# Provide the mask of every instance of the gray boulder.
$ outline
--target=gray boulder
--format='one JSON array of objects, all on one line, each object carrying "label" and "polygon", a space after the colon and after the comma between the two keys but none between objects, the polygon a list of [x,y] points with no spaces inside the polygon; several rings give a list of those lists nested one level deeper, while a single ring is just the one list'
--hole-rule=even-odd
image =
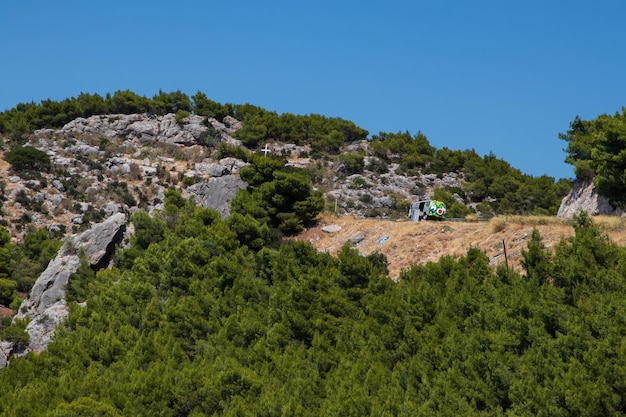
[{"label": "gray boulder", "polygon": [[360,243],[364,240],[366,236],[365,232],[361,231],[357,231],[353,233],[352,233],[349,238],[348,240],[355,245]]},{"label": "gray boulder", "polygon": [[188,198],[193,195],[196,203],[204,207],[215,209],[219,212],[222,218],[226,218],[230,213],[230,204],[238,190],[246,187],[247,185],[239,176],[231,175],[226,175],[221,177],[214,177],[210,178],[206,181],[195,184],[187,188],[183,193],[183,197]]},{"label": "gray boulder", "polygon": [[324,226],[321,230],[326,233],[334,233],[338,232],[343,228],[340,226],[335,224],[331,224],[331,225]]}]

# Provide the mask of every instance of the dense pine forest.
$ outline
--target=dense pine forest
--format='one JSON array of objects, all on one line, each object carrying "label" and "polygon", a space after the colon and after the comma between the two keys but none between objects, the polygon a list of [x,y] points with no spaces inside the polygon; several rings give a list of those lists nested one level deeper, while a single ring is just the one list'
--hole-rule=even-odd
[{"label": "dense pine forest", "polygon": [[[285,167],[282,159],[265,158],[230,147],[220,147],[223,154],[238,153],[250,163],[240,174],[250,186],[233,199],[231,215],[223,219],[217,211],[199,206],[174,189],[166,191],[163,209],[150,214],[138,208],[130,217],[134,230],[127,247],[117,249],[112,268],[94,270],[84,261],[68,284],[69,317],[44,352],[13,359],[0,373],[0,416],[436,416],[621,416],[626,414],[626,248],[615,246],[587,214],[579,214],[572,224],[575,235],[548,249],[537,230],[529,238],[520,273],[501,265],[495,269],[483,253],[472,247],[459,259],[448,257],[403,271],[397,281],[389,279],[385,255],[375,252],[365,257],[349,243],[335,256],[315,250],[310,244],[287,239],[311,222],[323,208],[322,194],[312,188],[314,173]],[[317,116],[278,115],[252,106],[218,105],[199,93],[191,99],[177,92],[144,99],[127,91],[103,98],[87,94],[61,102],[21,105],[0,115],[0,130],[8,137],[7,146],[18,150],[33,129],[60,126],[76,117],[117,112],[194,112],[209,117],[237,116],[245,122],[239,137],[251,150],[268,137],[307,141],[323,160],[345,144],[365,138],[369,134],[348,121]],[[492,213],[552,213],[569,183],[527,176],[492,155],[481,158],[472,151],[434,150],[423,134],[381,133],[370,138],[381,173],[387,164],[398,163],[406,172],[428,170],[434,173],[455,170],[467,172],[467,189],[440,191],[464,193],[476,203],[500,192],[498,200],[489,206]],[[59,249],[61,240],[42,229],[27,233],[20,244],[12,242],[7,231],[0,229],[0,304],[18,308],[20,297]],[[590,128],[575,121],[564,136],[578,176],[596,177],[616,166],[599,163],[598,152],[578,150]],[[28,345],[24,321],[1,321],[0,339]],[[358,155],[345,159],[361,169]],[[626,136],[608,135],[615,146]],[[597,147],[608,146],[601,138]]]},{"label": "dense pine forest", "polygon": [[116,267],[95,272],[81,267],[70,285],[71,315],[44,353],[14,360],[0,372],[0,416],[176,416],[203,415],[298,416],[429,415],[525,415],[594,416],[623,415],[626,405],[626,350],[622,347],[625,333],[626,250],[610,243],[585,214],[577,219],[575,237],[561,242],[552,252],[545,248],[538,233],[534,233],[524,254],[525,276],[502,267],[494,271],[483,254],[472,248],[459,260],[448,258],[404,271],[396,283],[387,277],[385,257],[375,254],[365,257],[347,245],[336,257],[318,252],[306,243],[287,241],[278,246],[256,248],[249,238],[214,213],[170,193],[164,213],[151,217],[140,211],[131,218],[136,228],[131,247],[119,252]]}]

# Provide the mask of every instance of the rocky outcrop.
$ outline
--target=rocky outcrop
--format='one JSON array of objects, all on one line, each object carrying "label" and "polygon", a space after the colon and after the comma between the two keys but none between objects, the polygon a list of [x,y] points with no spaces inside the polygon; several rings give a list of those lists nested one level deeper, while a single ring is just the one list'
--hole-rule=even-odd
[{"label": "rocky outcrop", "polygon": [[393,164],[389,166],[389,172],[381,174],[366,170],[359,174],[353,174],[342,179],[338,176],[332,179],[333,188],[325,194],[330,200],[336,203],[338,208],[347,213],[351,212],[358,216],[363,216],[370,209],[375,209],[385,216],[387,212],[395,207],[397,198],[409,201],[413,201],[425,196],[431,196],[436,188],[456,187],[461,189],[462,183],[462,176],[454,172],[439,176],[432,174],[427,174],[408,176],[395,173],[397,166]]},{"label": "rocky outcrop", "polygon": [[[68,309],[66,301],[66,289],[70,276],[77,271],[80,261],[79,255],[82,250],[93,269],[107,266],[114,251],[114,247],[122,241],[127,222],[125,213],[118,213],[101,223],[95,225],[89,230],[68,239],[58,253],[35,283],[28,298],[21,305],[16,318],[31,318],[26,330],[30,337],[30,344],[23,353],[31,351],[38,352],[46,348],[53,334],[55,327],[68,315]],[[4,357],[8,357],[13,349],[7,342],[2,342],[0,357],[0,366]]]},{"label": "rocky outcrop", "polygon": [[212,177],[207,180],[193,185],[187,188],[183,193],[184,198],[194,197],[195,202],[201,206],[214,209],[218,211],[223,219],[229,216],[230,210],[230,204],[238,190],[246,187],[248,185],[238,176],[230,175],[219,177]]},{"label": "rocky outcrop", "polygon": [[7,366],[9,361],[9,357],[11,353],[13,347],[13,343],[6,341],[0,341],[0,369],[1,369]]},{"label": "rocky outcrop", "polygon": [[620,209],[614,209],[609,203],[607,198],[598,194],[593,184],[593,180],[577,180],[573,185],[568,195],[562,201],[556,217],[565,218],[571,218],[582,211],[590,215],[615,215],[620,216],[624,214],[624,211]]},{"label": "rocky outcrop", "polygon": [[[174,114],[168,114],[163,116],[147,114],[116,114],[111,115],[92,116],[87,118],[78,118],[68,123],[57,131],[44,130],[35,132],[41,134],[64,134],[68,133],[101,135],[108,137],[117,137],[144,142],[164,142],[173,144],[190,145],[206,143],[210,139],[218,142],[223,141],[233,144],[241,144],[231,136],[242,124],[230,116],[222,123],[213,118],[207,118],[195,115],[188,116],[179,124]],[[93,147],[92,152],[98,153],[98,149]],[[85,151],[81,147],[81,154]]]}]

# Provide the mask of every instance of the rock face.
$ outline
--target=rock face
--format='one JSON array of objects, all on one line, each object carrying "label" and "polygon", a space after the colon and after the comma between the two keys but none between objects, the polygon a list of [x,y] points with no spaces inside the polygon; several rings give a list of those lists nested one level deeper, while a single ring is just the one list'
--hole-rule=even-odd
[{"label": "rock face", "polygon": [[230,204],[238,190],[246,187],[247,185],[239,176],[227,175],[226,176],[210,178],[206,181],[192,185],[183,192],[183,197],[187,198],[193,196],[196,203],[204,207],[212,208],[218,211],[223,219],[229,216],[230,210]]},{"label": "rock face", "polygon": [[[68,314],[68,309],[66,301],[66,289],[70,276],[75,273],[80,263],[79,252],[83,250],[93,268],[99,268],[107,266],[116,244],[121,242],[125,231],[127,222],[125,214],[117,213],[105,221],[95,225],[90,229],[67,240],[58,253],[35,283],[28,298],[22,303],[16,317],[21,318],[29,317],[31,320],[25,329],[30,334],[30,344],[23,353],[31,351],[40,352],[46,348],[51,338],[55,328]],[[0,368],[3,362],[2,356],[8,357],[8,353],[14,353],[12,348],[2,345],[0,356]]]},{"label": "rock face", "polygon": [[[121,137],[142,142],[154,141],[185,145],[199,144],[212,135],[214,140],[227,142],[233,144],[240,144],[240,142],[230,136],[240,126],[239,122],[232,118],[225,119],[226,124],[212,118],[206,119],[200,116],[192,115],[185,118],[182,123],[178,123],[174,114],[169,114],[162,116],[143,114],[90,116],[89,118],[78,118],[70,122],[54,134],[71,133],[84,133],[101,135],[109,137]],[[98,149],[94,147],[96,154]]]},{"label": "rock face", "polygon": [[570,218],[582,211],[590,215],[616,215],[620,216],[624,214],[624,211],[620,209],[614,209],[609,203],[608,199],[598,194],[591,180],[582,181],[578,179],[574,184],[570,192],[562,201],[557,214],[558,218]]},{"label": "rock face", "polygon": [[13,343],[5,341],[0,341],[0,370],[8,365],[9,357],[10,354],[13,347]]}]

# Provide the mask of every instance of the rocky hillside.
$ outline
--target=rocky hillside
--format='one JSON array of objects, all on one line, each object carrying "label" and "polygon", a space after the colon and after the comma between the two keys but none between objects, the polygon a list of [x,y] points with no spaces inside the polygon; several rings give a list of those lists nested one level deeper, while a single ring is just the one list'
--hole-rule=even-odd
[{"label": "rocky hillside", "polygon": [[[44,226],[59,234],[71,234],[87,229],[90,223],[97,222],[119,212],[131,212],[139,207],[150,211],[162,206],[164,189],[182,188],[187,196],[196,195],[197,200],[227,215],[229,201],[237,190],[245,185],[236,174],[244,162],[231,158],[215,159],[215,146],[206,146],[210,142],[214,145],[222,142],[238,144],[230,135],[239,125],[235,119],[225,118],[226,124],[213,120],[203,124],[204,118],[189,117],[179,123],[172,114],[161,117],[137,114],[100,116],[74,120],[59,130],[38,130],[30,137],[27,144],[47,153],[51,157],[52,169],[40,175],[14,173],[4,158],[0,158],[0,177],[2,181],[3,221],[17,239],[27,230]],[[207,193],[214,197],[207,199]]]},{"label": "rocky hillside", "polygon": [[[182,189],[185,197],[193,196],[198,203],[218,210],[227,217],[230,201],[238,189],[245,186],[237,173],[246,163],[234,158],[219,158],[217,144],[241,145],[232,135],[242,125],[229,115],[222,121],[192,115],[178,121],[174,114],[160,116],[144,114],[96,116],[76,119],[57,130],[45,129],[36,131],[29,137],[26,145],[44,151],[51,157],[52,170],[37,175],[14,172],[0,154],[0,188],[3,205],[2,221],[17,241],[29,230],[45,227],[58,235],[68,235],[86,230],[89,226],[119,212],[130,213],[140,208],[150,211],[161,208],[164,190],[172,188]],[[456,173],[445,175],[399,175],[395,173],[397,166],[391,165],[386,173],[380,174],[367,170],[351,175],[344,163],[333,159],[313,160],[307,157],[310,147],[279,143],[268,143],[268,152],[285,157],[290,165],[307,168],[311,171],[315,186],[324,190],[328,209],[337,213],[381,218],[404,217],[406,209],[397,202],[407,202],[432,193],[433,188],[460,187],[462,176]],[[366,151],[367,142],[357,142],[345,147],[344,152]],[[376,162],[374,157],[366,157],[366,166]]]},{"label": "rocky hillside", "polygon": [[[247,185],[237,175],[246,162],[232,157],[220,158],[218,144],[241,145],[233,136],[242,124],[230,115],[221,120],[196,116],[181,118],[173,114],[162,116],[147,114],[120,114],[75,119],[58,130],[46,129],[35,131],[26,143],[50,155],[52,166],[50,171],[34,175],[14,172],[4,158],[0,156],[0,187],[2,203],[2,221],[17,241],[28,231],[45,227],[58,236],[76,234],[117,213],[129,214],[140,208],[150,211],[161,208],[165,189],[181,189],[185,197],[193,196],[200,205],[217,209],[226,218],[230,202],[237,190]],[[433,259],[437,253],[458,254],[470,245],[482,247],[497,263],[503,236],[490,232],[485,223],[467,224],[455,223],[417,224],[381,221],[381,219],[406,219],[406,203],[431,194],[436,188],[460,189],[464,179],[461,173],[414,175],[398,172],[398,165],[391,163],[383,173],[370,169],[380,163],[375,156],[364,156],[364,169],[354,174],[341,158],[311,159],[309,147],[282,143],[267,143],[267,152],[285,157],[290,165],[308,169],[316,187],[324,191],[328,212],[342,216],[340,223],[351,223],[333,237],[316,229],[309,230],[303,237],[323,250],[334,250],[352,236],[345,236],[346,230],[364,233],[365,237],[358,242],[368,252],[377,247],[373,242],[397,229],[399,234],[380,247],[392,260],[392,271],[413,262]],[[580,184],[574,186],[561,205],[559,217],[569,218],[581,209],[591,214],[617,214],[607,209],[608,204],[594,192],[592,184]],[[516,242],[523,246],[523,236],[530,232],[527,227],[519,230],[519,236],[508,236],[511,245],[510,260],[515,263]],[[343,147],[343,154],[368,153],[368,142],[356,142]],[[564,225],[562,231],[547,233],[556,237],[567,234],[568,227]],[[415,235],[417,243],[406,245],[411,233]],[[444,236],[458,236],[459,242],[451,243]],[[414,248],[424,246],[430,248],[422,253]],[[454,198],[460,203],[463,199],[455,193]],[[438,244],[426,244],[435,237]],[[454,250],[440,251],[443,246]],[[362,218],[377,218],[379,222]],[[485,237],[476,241],[481,233]],[[394,256],[392,250],[402,255]]]},{"label": "rocky hillside", "polygon": [[[118,243],[126,229],[129,214],[141,208],[149,212],[163,208],[164,193],[169,189],[181,189],[183,197],[193,197],[198,204],[218,210],[222,217],[228,217],[230,203],[236,192],[247,185],[237,174],[247,163],[237,158],[220,156],[218,144],[242,145],[232,136],[242,124],[231,116],[221,120],[192,116],[179,120],[172,114],[162,116],[133,114],[98,116],[76,119],[57,130],[36,130],[25,144],[46,153],[50,158],[50,169],[38,172],[16,170],[0,155],[1,221],[17,242],[28,232],[44,227],[53,235],[70,238],[41,275],[17,313],[18,317],[29,317],[30,345],[21,350],[5,341],[0,347],[0,368],[6,364],[10,356],[44,349],[57,323],[67,315],[65,292],[69,277],[79,266],[78,250],[85,250],[93,269],[111,254],[113,242]],[[548,248],[574,233],[569,221],[553,217],[497,217],[487,221],[441,221],[410,222],[406,218],[406,204],[423,196],[429,196],[438,188],[461,189],[464,179],[461,173],[408,175],[392,163],[382,172],[368,169],[381,163],[374,156],[364,156],[365,168],[354,174],[342,158],[310,159],[310,147],[281,143],[268,143],[264,151],[283,156],[289,165],[305,168],[310,172],[315,186],[323,191],[327,206],[315,225],[293,238],[309,242],[320,251],[335,253],[347,242],[366,255],[378,251],[386,256],[391,277],[395,279],[411,265],[435,261],[443,256],[462,257],[472,246],[486,253],[494,267],[503,263],[520,271],[521,254],[533,229],[538,229]],[[608,203],[594,192],[592,184],[574,185],[558,212],[566,220],[581,209],[593,214],[618,214],[607,210]],[[620,217],[605,221],[611,239],[618,244],[626,244],[626,233]],[[356,142],[343,147],[342,153],[368,155],[368,142]],[[453,194],[457,202],[466,203],[458,194]]]}]

